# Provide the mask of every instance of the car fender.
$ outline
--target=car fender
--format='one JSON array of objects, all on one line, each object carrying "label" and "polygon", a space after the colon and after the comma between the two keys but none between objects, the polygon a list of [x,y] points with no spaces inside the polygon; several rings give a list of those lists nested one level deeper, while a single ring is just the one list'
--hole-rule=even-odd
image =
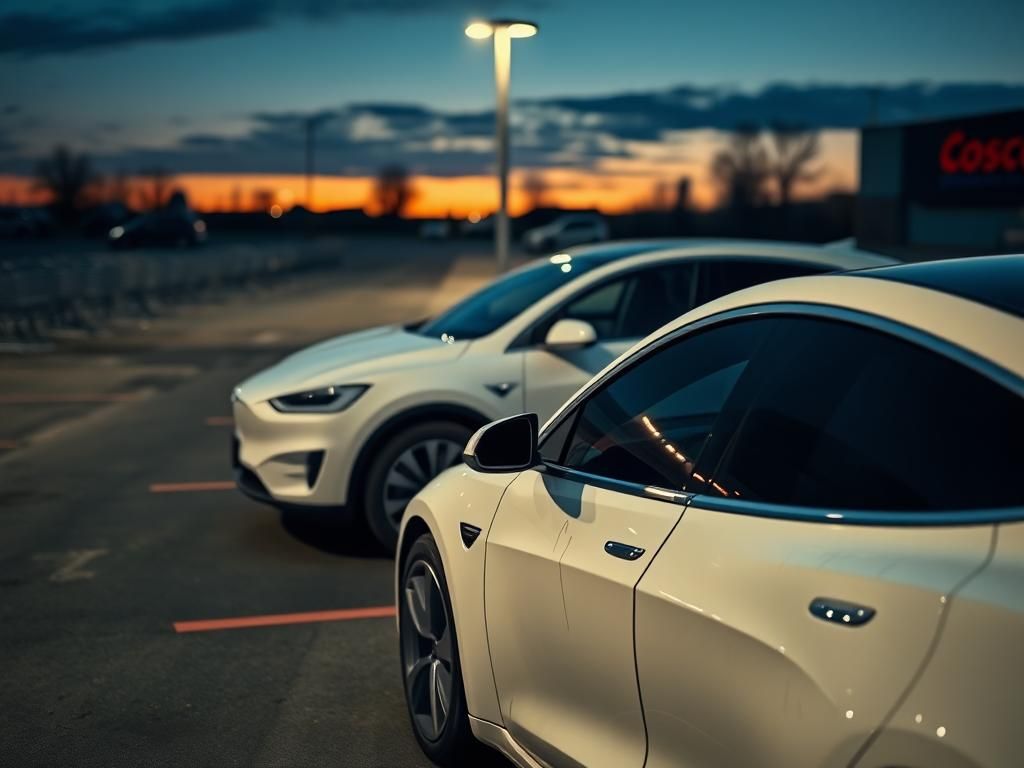
[{"label": "car fender", "polygon": [[[432,534],[441,556],[454,617],[468,713],[477,718],[503,726],[491,664],[486,631],[484,591],[486,539],[502,496],[518,473],[485,474],[476,472],[463,465],[446,470],[409,502],[401,527],[396,565],[396,603],[403,599],[400,581],[406,554],[414,541],[426,531]],[[479,532],[476,536],[463,538],[461,529],[464,524]]]}]

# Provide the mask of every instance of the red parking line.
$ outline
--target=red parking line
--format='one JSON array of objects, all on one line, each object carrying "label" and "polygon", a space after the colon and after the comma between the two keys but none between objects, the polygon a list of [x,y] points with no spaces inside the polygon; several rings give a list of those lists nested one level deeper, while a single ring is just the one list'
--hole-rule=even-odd
[{"label": "red parking line", "polygon": [[212,416],[206,418],[205,423],[208,426],[233,426],[233,418],[224,416]]},{"label": "red parking line", "polygon": [[395,605],[373,607],[259,616],[220,619],[173,622],[175,633],[186,633],[283,625],[394,617],[396,613]]},{"label": "red parking line", "polygon": [[155,483],[149,486],[149,492],[154,493],[193,492],[231,490],[236,488],[235,481],[206,481],[204,482]]}]

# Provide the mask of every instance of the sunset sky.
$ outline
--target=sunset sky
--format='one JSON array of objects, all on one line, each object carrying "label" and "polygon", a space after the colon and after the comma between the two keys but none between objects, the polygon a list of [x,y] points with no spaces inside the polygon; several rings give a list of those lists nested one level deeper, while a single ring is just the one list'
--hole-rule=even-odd
[{"label": "sunset sky", "polygon": [[530,0],[518,3],[451,0],[213,0],[209,2],[5,0],[0,16],[0,203],[33,201],[31,176],[36,160],[60,143],[89,154],[100,173],[132,175],[150,167],[167,169],[200,209],[246,208],[269,195],[284,207],[305,202],[304,141],[306,119],[317,118],[317,169],[312,206],[318,210],[365,205],[376,173],[384,164],[402,164],[416,177],[412,216],[485,213],[497,204],[493,173],[493,78],[490,48],[461,33],[468,20],[493,15],[528,17],[541,24],[538,37],[515,42],[513,56],[513,212],[524,210],[527,200],[517,189],[528,172],[543,176],[548,204],[619,211],[649,204],[659,188],[690,176],[695,206],[713,206],[717,193],[706,172],[710,157],[737,123],[786,121],[822,130],[821,174],[803,195],[857,188],[857,127],[871,120],[892,122],[1024,107],[1023,4],[1012,0],[982,0],[969,4],[941,0],[700,3],[662,0]]}]

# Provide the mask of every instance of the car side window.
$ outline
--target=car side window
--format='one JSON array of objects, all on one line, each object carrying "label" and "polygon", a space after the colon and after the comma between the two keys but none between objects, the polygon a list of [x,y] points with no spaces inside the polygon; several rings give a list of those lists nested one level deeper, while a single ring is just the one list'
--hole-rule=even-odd
[{"label": "car side window", "polygon": [[594,326],[599,340],[637,339],[647,335],[695,306],[697,289],[695,267],[690,263],[657,266],[629,274],[598,286],[568,302],[555,317],[585,320]]},{"label": "car side window", "polygon": [[707,493],[775,504],[834,509],[932,511],[1024,505],[1024,488],[1019,480],[1024,458],[1024,399],[963,364],[920,346],[882,332],[831,320],[792,317],[765,348],[770,370],[745,407],[725,410],[714,432],[725,448],[710,446],[698,471],[711,475]]},{"label": "car side window", "polygon": [[577,421],[562,462],[569,468],[617,480],[672,489],[685,489],[715,420],[775,321],[768,319],[736,321],[700,331],[656,351],[622,372],[586,399],[578,409]]},{"label": "car side window", "polygon": [[700,277],[699,303],[703,304],[730,293],[765,282],[826,272],[830,268],[819,265],[777,261],[761,258],[757,259],[736,257],[710,260],[701,263]]}]

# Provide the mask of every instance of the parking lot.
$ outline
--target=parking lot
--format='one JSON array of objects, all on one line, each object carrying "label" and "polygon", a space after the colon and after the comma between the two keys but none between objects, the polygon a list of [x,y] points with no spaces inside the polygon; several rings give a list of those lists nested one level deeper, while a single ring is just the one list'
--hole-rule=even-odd
[{"label": "parking lot", "polygon": [[152,317],[126,316],[91,331],[59,334],[45,344],[20,346],[0,356],[0,678],[3,762],[10,765],[281,765],[410,766],[427,764],[413,739],[402,699],[394,622],[392,562],[386,553],[338,520],[288,516],[244,498],[233,487],[229,460],[231,387],[246,375],[313,341],[353,329],[425,316],[465,293],[491,274],[487,243],[432,244],[385,239],[362,242],[338,239],[338,266],[229,292],[212,302],[176,306]]}]

